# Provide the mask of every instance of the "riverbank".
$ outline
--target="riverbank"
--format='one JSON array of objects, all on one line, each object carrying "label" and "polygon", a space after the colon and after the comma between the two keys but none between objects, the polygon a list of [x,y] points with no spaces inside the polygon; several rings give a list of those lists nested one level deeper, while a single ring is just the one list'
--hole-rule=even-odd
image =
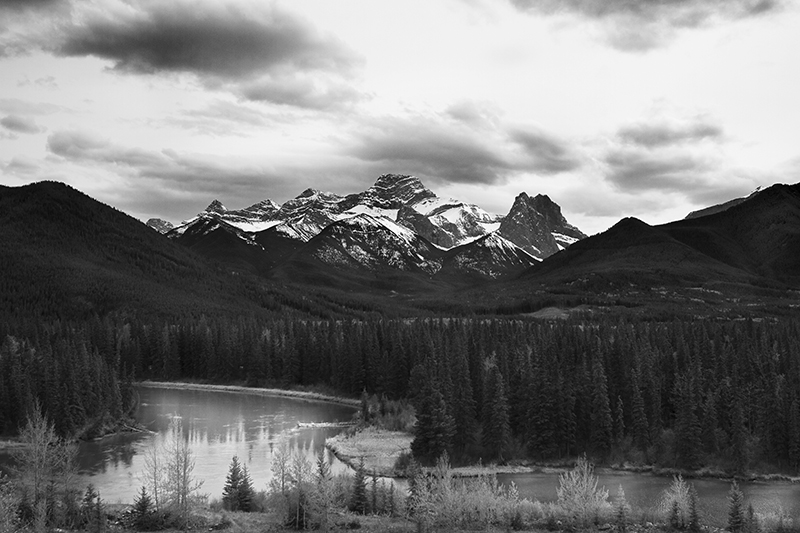
[{"label": "riverbank", "polygon": [[363,459],[367,474],[385,477],[403,477],[404,473],[396,470],[395,466],[401,455],[410,453],[410,446],[414,436],[405,432],[383,430],[370,425],[353,433],[347,432],[326,439],[325,445],[338,459],[352,468],[357,468]]},{"label": "riverbank", "polygon": [[[395,465],[402,454],[409,453],[413,434],[406,432],[390,431],[370,426],[352,433],[337,435],[326,440],[326,446],[338,459],[351,467],[356,469],[362,457],[368,473],[386,477],[404,477],[405,473],[396,469]],[[642,474],[649,474],[660,477],[674,477],[679,475],[686,479],[712,479],[727,480],[734,479],[750,482],[777,482],[800,483],[800,476],[793,476],[782,474],[771,474],[749,473],[743,476],[734,476],[724,471],[706,468],[691,470],[658,467],[653,465],[613,464],[598,463],[595,472]],[[506,464],[483,464],[467,466],[452,467],[451,472],[456,477],[475,477],[492,474],[561,473],[572,470],[578,458],[573,458],[550,462],[522,462]]]},{"label": "riverbank", "polygon": [[360,400],[318,392],[270,388],[262,388],[237,385],[222,385],[202,383],[180,382],[161,382],[149,381],[136,382],[136,386],[182,390],[192,390],[240,393],[263,396],[277,396],[314,401],[333,403],[355,407],[360,407]]}]

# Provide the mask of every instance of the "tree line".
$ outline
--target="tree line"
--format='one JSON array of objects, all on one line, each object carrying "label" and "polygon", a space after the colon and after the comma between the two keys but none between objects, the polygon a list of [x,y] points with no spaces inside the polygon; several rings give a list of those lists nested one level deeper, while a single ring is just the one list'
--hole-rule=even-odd
[{"label": "tree line", "polygon": [[8,431],[18,427],[36,399],[63,435],[86,425],[88,413],[102,412],[113,418],[121,415],[133,400],[132,379],[188,379],[265,386],[324,385],[353,396],[365,391],[389,398],[411,398],[419,419],[416,454],[432,461],[443,450],[455,461],[525,457],[547,460],[587,453],[602,460],[618,457],[666,466],[692,468],[707,465],[742,471],[759,462],[794,473],[800,462],[800,319],[787,319],[776,322],[699,320],[641,321],[617,317],[551,322],[518,319],[450,318],[337,320],[287,320],[250,317],[203,316],[161,321],[117,315],[78,322],[29,323],[23,328],[6,328],[0,348],[0,428]]}]

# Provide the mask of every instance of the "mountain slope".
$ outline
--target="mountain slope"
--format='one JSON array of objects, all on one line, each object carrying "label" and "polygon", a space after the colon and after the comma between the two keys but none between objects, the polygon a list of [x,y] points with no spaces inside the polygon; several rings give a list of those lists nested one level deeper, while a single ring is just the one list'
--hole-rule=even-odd
[{"label": "mountain slope", "polygon": [[525,278],[543,281],[564,281],[584,279],[601,274],[643,283],[650,281],[661,284],[672,282],[691,283],[723,281],[753,283],[761,279],[797,286],[800,281],[800,184],[794,185],[775,185],[723,211],[702,217],[678,221],[658,226],[650,226],[636,219],[624,219],[604,233],[579,241],[526,272]]},{"label": "mountain slope", "polygon": [[133,218],[61,183],[43,182],[20,187],[0,187],[0,273],[0,308],[3,312],[0,318],[21,317],[76,319],[116,312],[166,316],[200,315],[209,313],[238,315],[249,314],[309,317],[310,300],[297,290],[286,290],[266,284],[263,279],[231,274],[229,268],[211,262],[164,237]]},{"label": "mountain slope", "polygon": [[743,201],[717,213],[698,218],[681,220],[662,226],[672,237],[715,259],[755,275],[796,285],[800,284],[800,184],[790,185],[779,184],[753,194]]}]

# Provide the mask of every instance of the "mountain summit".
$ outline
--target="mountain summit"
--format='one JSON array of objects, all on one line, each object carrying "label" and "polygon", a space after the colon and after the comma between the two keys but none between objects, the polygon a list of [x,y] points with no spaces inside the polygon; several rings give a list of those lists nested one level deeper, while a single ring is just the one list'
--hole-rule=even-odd
[{"label": "mountain summit", "polygon": [[288,261],[317,265],[321,263],[337,268],[392,268],[435,275],[441,270],[452,278],[462,271],[493,278],[516,272],[565,248],[586,235],[566,221],[559,206],[544,195],[530,196],[521,192],[506,217],[489,213],[478,206],[451,198],[442,198],[426,187],[417,176],[384,173],[365,191],[344,196],[309,188],[281,205],[267,199],[246,209],[228,210],[216,199],[197,216],[179,225],[167,234],[171,238],[218,260],[249,263],[258,271],[267,271]]},{"label": "mountain summit", "polygon": [[567,247],[573,243],[586,237],[581,231],[568,223],[562,214],[560,207],[547,196],[540,194],[532,198],[523,192],[517,196],[511,209],[500,225],[498,233],[508,240],[513,242],[538,259],[543,259]]}]

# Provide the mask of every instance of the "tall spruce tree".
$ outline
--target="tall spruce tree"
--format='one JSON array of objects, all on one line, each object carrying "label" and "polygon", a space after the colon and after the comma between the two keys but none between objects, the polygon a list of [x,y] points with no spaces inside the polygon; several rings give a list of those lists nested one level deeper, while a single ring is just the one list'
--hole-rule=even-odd
[{"label": "tall spruce tree", "polygon": [[235,511],[240,510],[239,503],[240,501],[239,494],[243,478],[243,473],[237,456],[233,456],[226,479],[226,482],[223,488],[223,495],[222,500],[224,508],[228,510]]},{"label": "tall spruce tree", "polygon": [[593,449],[601,453],[607,453],[611,448],[613,437],[613,425],[612,416],[608,394],[607,380],[602,361],[599,356],[594,356],[592,364],[592,401],[590,418],[591,422],[591,445]]},{"label": "tall spruce tree", "polygon": [[734,479],[728,494],[729,506],[727,529],[732,533],[738,533],[744,529],[746,520],[744,506],[744,496],[737,483]]},{"label": "tall spruce tree", "polygon": [[456,430],[455,423],[452,417],[448,414],[446,405],[443,396],[434,386],[431,380],[427,380],[418,400],[417,420],[414,429],[414,439],[411,444],[412,453],[418,460],[432,463],[445,452],[449,453],[452,448],[452,440]]},{"label": "tall spruce tree", "polygon": [[502,460],[504,450],[508,445],[511,439],[508,401],[506,396],[503,376],[499,368],[490,361],[486,366],[487,376],[485,383],[484,402],[483,428],[482,443],[490,457]]}]

